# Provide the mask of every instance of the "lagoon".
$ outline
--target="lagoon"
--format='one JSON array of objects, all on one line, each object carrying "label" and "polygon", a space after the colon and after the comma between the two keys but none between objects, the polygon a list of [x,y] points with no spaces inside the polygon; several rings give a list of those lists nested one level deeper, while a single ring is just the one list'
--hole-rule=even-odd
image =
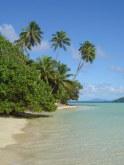
[{"label": "lagoon", "polygon": [[17,144],[7,146],[6,148],[0,150],[0,159],[3,165],[123,165],[124,163],[124,103],[92,103],[84,104],[84,103],[75,109],[65,110],[59,110],[53,113],[51,117],[32,119],[28,121],[28,125],[24,130],[25,133],[16,135],[15,137]]}]

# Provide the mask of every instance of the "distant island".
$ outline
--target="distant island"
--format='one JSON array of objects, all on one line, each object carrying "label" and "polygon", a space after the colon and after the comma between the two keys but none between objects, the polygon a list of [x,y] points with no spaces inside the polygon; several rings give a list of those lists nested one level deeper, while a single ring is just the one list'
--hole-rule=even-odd
[{"label": "distant island", "polygon": [[122,98],[119,98],[113,101],[114,102],[118,102],[119,103],[124,102],[124,97],[120,97]]},{"label": "distant island", "polygon": [[119,98],[114,100],[107,100],[99,99],[85,100],[87,101],[81,100],[75,100],[69,101],[70,104],[74,104],[77,103],[75,104],[86,103],[123,103],[124,101],[124,97]]},{"label": "distant island", "polygon": [[72,100],[67,103],[71,104],[75,104],[88,103],[112,103],[113,101],[106,100],[98,99],[95,99],[91,100]]}]

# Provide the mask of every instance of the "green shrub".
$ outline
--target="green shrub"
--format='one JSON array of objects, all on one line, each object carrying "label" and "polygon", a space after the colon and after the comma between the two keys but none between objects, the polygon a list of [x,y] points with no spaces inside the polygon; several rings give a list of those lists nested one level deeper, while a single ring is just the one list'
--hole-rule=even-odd
[{"label": "green shrub", "polygon": [[27,65],[27,57],[20,52],[16,46],[7,41],[2,37],[0,35],[0,112],[8,113],[15,112],[22,112],[27,110],[36,111],[53,111],[56,109],[55,105],[55,101],[52,95],[51,94],[51,88],[44,82],[39,79],[39,74],[37,70],[32,66]]}]

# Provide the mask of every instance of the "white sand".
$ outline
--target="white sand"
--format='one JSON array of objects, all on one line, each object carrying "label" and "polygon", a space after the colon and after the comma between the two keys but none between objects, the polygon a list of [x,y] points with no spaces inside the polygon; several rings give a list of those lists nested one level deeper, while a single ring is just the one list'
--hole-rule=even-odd
[{"label": "white sand", "polygon": [[61,105],[63,104],[57,106],[59,107],[57,108],[58,110],[67,109],[72,109],[77,108],[77,106],[65,105]]},{"label": "white sand", "polygon": [[27,122],[27,120],[26,119],[22,119],[8,118],[2,118],[4,117],[0,118],[0,148],[3,148],[7,146],[8,145],[12,144],[16,144],[16,140],[14,139],[13,135],[23,133],[22,129],[26,126]]}]

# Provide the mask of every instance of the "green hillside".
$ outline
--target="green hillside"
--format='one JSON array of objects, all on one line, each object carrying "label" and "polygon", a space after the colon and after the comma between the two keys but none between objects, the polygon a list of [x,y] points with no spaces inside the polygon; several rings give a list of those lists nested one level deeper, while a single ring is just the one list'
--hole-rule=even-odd
[{"label": "green hillside", "polygon": [[124,102],[124,97],[121,97],[121,98],[114,100],[114,102]]}]

